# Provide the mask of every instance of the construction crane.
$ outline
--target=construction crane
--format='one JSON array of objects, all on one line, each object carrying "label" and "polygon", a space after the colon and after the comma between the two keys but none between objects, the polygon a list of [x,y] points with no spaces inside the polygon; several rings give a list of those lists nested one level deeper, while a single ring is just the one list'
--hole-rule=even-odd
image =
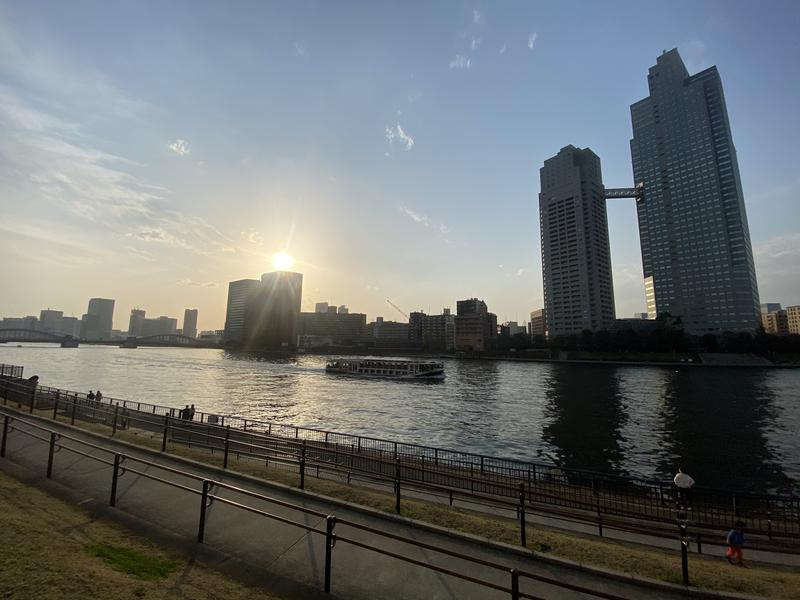
[{"label": "construction crane", "polygon": [[389,304],[402,315],[408,320],[409,320],[409,315],[408,315],[404,312],[395,304],[390,300],[386,298],[386,302]]}]

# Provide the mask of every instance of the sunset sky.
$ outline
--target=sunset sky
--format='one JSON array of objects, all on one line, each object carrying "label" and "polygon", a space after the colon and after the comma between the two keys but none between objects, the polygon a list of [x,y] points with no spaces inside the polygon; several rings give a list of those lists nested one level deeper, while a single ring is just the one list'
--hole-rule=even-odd
[{"label": "sunset sky", "polygon": [[[539,167],[566,144],[592,148],[601,158],[606,187],[631,186],[629,105],[647,95],[646,74],[662,50],[678,47],[691,73],[716,63],[721,73],[741,171],[762,301],[800,304],[800,182],[797,166],[800,94],[800,3],[794,2],[371,2],[0,2],[0,316],[23,316],[50,307],[80,316],[93,296],[116,298],[115,328],[126,329],[131,307],[181,318],[185,307],[198,307],[200,329],[223,327],[227,282],[269,272],[273,253],[289,253],[304,276],[303,310],[321,301],[348,305],[352,311],[398,319],[387,298],[406,310],[438,311],[470,296],[483,297],[500,320],[523,320],[542,303],[538,213]],[[618,317],[645,310],[634,201],[612,201],[608,210]]]}]

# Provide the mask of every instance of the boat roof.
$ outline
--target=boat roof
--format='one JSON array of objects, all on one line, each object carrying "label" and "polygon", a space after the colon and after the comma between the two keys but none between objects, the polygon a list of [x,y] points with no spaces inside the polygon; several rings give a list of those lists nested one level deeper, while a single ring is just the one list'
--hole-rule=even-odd
[{"label": "boat roof", "polygon": [[389,357],[367,356],[343,356],[339,357],[333,357],[326,359],[329,361],[336,361],[340,360],[345,361],[363,361],[367,360],[385,362],[398,362],[423,364],[436,363],[441,362],[438,361],[427,359],[420,360],[403,357]]}]

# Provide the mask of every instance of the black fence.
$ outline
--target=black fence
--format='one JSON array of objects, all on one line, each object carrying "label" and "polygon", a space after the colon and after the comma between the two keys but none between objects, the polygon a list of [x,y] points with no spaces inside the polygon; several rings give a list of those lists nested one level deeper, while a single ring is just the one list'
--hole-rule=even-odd
[{"label": "black fence", "polygon": [[[616,519],[644,520],[674,526],[680,496],[674,486],[660,482],[495,458],[370,438],[198,412],[193,421],[179,419],[179,409],[104,397],[100,403],[82,393],[35,385],[25,380],[0,380],[0,393],[6,402],[15,402],[30,409],[56,408],[53,414],[115,427],[124,423],[142,429],[163,433],[165,439],[176,442],[263,459],[279,459],[298,465],[303,462],[346,474],[348,481],[355,475],[390,481],[399,490],[398,481],[435,494],[466,497],[503,504],[518,503],[521,491],[527,504],[549,512],[591,517],[600,533]],[[771,539],[780,538],[800,539],[800,496],[756,494],[694,487],[688,497],[692,525],[696,529],[725,531],[738,519],[746,520],[749,532]]]},{"label": "black fence", "polygon": [[13,365],[0,363],[0,377],[22,378],[23,374],[24,367],[22,366]]},{"label": "black fence", "polygon": [[[117,485],[119,477],[127,472],[199,496],[197,542],[204,543],[207,529],[214,526],[206,509],[212,501],[228,505],[256,515],[296,527],[325,538],[324,591],[329,594],[333,586],[334,545],[339,542],[370,551],[429,570],[509,595],[513,600],[525,598],[535,600],[543,600],[543,596],[535,595],[521,590],[521,584],[538,585],[536,591],[546,593],[548,587],[572,591],[607,600],[623,600],[620,596],[565,582],[554,578],[526,572],[450,549],[317,511],[240,487],[202,477],[196,474],[116,451],[43,426],[37,423],[0,410],[2,418],[2,438],[0,442],[0,457],[5,458],[8,436],[14,432],[28,436],[48,445],[47,478],[53,478],[56,451],[64,450],[98,462],[111,468],[111,479],[109,483],[109,506],[118,506]],[[324,528],[270,513],[250,505],[221,496],[222,489],[254,499],[290,509],[304,515],[310,515],[324,520]],[[388,540],[431,552],[424,561],[381,546]],[[504,574],[508,583],[501,584],[474,576],[475,567],[482,567]],[[433,564],[440,556],[458,560],[457,567],[446,567]],[[193,481],[193,486],[168,480],[169,473]],[[354,529],[369,534],[367,542],[350,537]],[[90,454],[89,449],[104,452],[107,457]],[[142,470],[134,465],[141,465],[155,469],[158,474],[149,469]],[[70,406],[76,406],[78,402],[73,399]],[[115,410],[116,419],[120,412]]]}]

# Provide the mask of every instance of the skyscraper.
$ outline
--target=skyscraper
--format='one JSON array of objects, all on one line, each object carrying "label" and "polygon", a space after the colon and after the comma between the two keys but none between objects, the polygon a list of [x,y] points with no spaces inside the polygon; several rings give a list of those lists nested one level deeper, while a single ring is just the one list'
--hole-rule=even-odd
[{"label": "skyscraper", "polygon": [[262,275],[260,284],[247,302],[244,327],[246,348],[254,349],[288,347],[295,347],[298,341],[300,312],[302,295],[302,274],[284,271],[277,271]]},{"label": "skyscraper", "polygon": [[81,337],[88,340],[110,340],[113,323],[113,316],[115,300],[111,299],[97,298],[93,298],[89,300],[87,312],[82,318]]},{"label": "skyscraper", "polygon": [[476,298],[457,301],[457,314],[454,319],[454,348],[459,351],[480,352],[494,350],[497,338],[497,319],[495,314],[489,312],[485,302]]},{"label": "skyscraper", "polygon": [[552,337],[579,333],[583,330],[597,330],[612,327],[615,317],[615,311],[605,195],[599,158],[589,148],[581,149],[570,145],[561,149],[557,155],[546,160],[540,171],[541,190],[539,200],[545,310],[547,335]]},{"label": "skyscraper", "polygon": [[686,329],[696,333],[742,330],[755,331],[760,319],[758,290],[736,152],[733,143],[720,76],[715,66],[690,76],[677,50],[673,49],[658,57],[656,65],[650,68],[648,78],[650,95],[631,106],[633,137],[630,143],[635,183],[644,183],[643,196],[637,205],[648,315],[652,319],[663,312],[680,317]]},{"label": "skyscraper", "polygon": [[258,280],[244,279],[235,281],[229,283],[224,334],[224,340],[225,344],[234,345],[240,345],[244,343],[245,339],[245,319],[248,302],[262,283]]},{"label": "skyscraper", "polygon": [[183,324],[183,335],[192,338],[197,338],[197,329],[198,309],[185,309]]}]

